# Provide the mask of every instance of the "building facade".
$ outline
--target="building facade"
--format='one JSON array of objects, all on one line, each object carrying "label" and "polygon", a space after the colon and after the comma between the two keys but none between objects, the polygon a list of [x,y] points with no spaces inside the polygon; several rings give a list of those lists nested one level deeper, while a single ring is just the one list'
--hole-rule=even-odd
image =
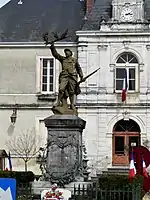
[{"label": "building facade", "polygon": [[[51,0],[53,1],[46,0],[44,3],[40,0],[25,1],[21,4],[18,4],[19,1],[13,0],[0,9],[0,61],[1,65],[0,70],[0,112],[1,126],[0,124],[1,135],[0,148],[5,149],[7,153],[11,149],[12,164],[13,170],[25,170],[25,164],[22,158],[26,155],[23,154],[23,146],[21,142],[17,144],[17,138],[21,136],[20,141],[24,140],[23,145],[26,141],[30,146],[37,147],[41,147],[45,146],[47,137],[47,131],[44,124],[44,118],[45,118],[53,114],[51,109],[56,100],[58,91],[58,78],[60,70],[61,70],[59,62],[52,57],[49,47],[45,47],[43,39],[43,34],[48,31],[49,35],[49,41],[54,39],[52,32],[63,33],[68,27],[69,36],[67,40],[56,44],[56,48],[60,54],[64,54],[64,48],[70,48],[72,51],[75,57],[77,57],[77,45],[75,41],[76,36],[75,31],[80,29],[83,19],[84,7],[83,2],[77,1],[61,1]],[[36,174],[40,174],[39,164],[36,163],[36,155],[33,156],[35,157],[28,162],[28,170],[32,171]],[[41,139],[35,143],[30,141],[31,137],[23,137],[27,133],[32,134]],[[18,153],[14,152],[8,143],[15,139],[13,147],[18,145]]]},{"label": "building facade", "polygon": [[[85,74],[88,74],[100,67],[99,71],[89,79],[86,83],[82,85],[82,93],[78,99],[80,114],[87,122],[84,138],[87,148],[90,162],[96,169],[98,173],[109,168],[124,168],[129,166],[129,154],[133,146],[138,146],[143,144],[148,139],[149,141],[150,121],[149,107],[150,95],[149,91],[150,85],[150,72],[149,68],[150,42],[150,33],[148,17],[148,13],[146,13],[144,1],[132,0],[133,1],[123,0],[113,0],[106,16],[106,11],[99,25],[97,19],[102,14],[100,11],[100,1],[95,1],[94,5],[82,30],[77,32],[78,38],[78,58]],[[127,73],[128,88],[126,101],[123,103],[121,97],[125,70]]]},{"label": "building facade", "polygon": [[[70,21],[63,29],[71,24],[76,27],[75,31],[79,41],[74,40],[57,43],[56,46],[60,54],[63,54],[63,48],[70,48],[78,59],[85,76],[100,67],[99,71],[88,79],[86,82],[81,84],[81,93],[77,99],[77,104],[79,116],[87,122],[83,135],[83,140],[86,146],[89,162],[89,167],[94,169],[99,173],[110,168],[124,168],[129,166],[129,156],[132,146],[138,146],[150,139],[150,72],[149,68],[150,58],[150,27],[149,23],[150,15],[149,10],[150,0],[112,0],[87,0],[86,17],[84,14],[80,19],[79,25]],[[47,116],[52,115],[51,108],[57,97],[58,89],[58,77],[61,69],[59,62],[52,57],[48,48],[44,46],[43,42],[37,42],[39,36],[35,41],[23,40],[20,34],[20,30],[17,31],[15,25],[14,32],[19,34],[14,34],[13,41],[10,34],[5,27],[2,35],[9,36],[1,41],[0,46],[0,62],[2,66],[0,76],[0,117],[1,121],[0,128],[3,138],[0,142],[1,148],[7,150],[6,143],[11,137],[19,135],[23,131],[30,131],[34,129],[37,135],[43,136],[43,142],[46,142],[47,132],[44,124],[44,120]],[[128,89],[126,101],[122,102],[121,96],[125,70],[127,74]],[[29,164],[29,170],[33,170],[36,174],[40,174],[39,167],[33,158]],[[23,170],[24,166],[20,159],[16,158],[13,162],[14,170]],[[17,116],[15,124],[11,124],[10,120],[13,110],[17,110]],[[81,8],[80,5],[81,1],[76,1],[79,12]],[[75,5],[68,4],[70,9],[73,9]],[[26,38],[32,37],[26,31]],[[56,26],[61,28],[60,23],[55,23]],[[73,19],[79,22],[79,16]],[[53,23],[53,28],[56,29]]]},{"label": "building facade", "polygon": [[[47,117],[53,114],[51,109],[57,97],[58,85],[58,79],[60,68],[59,61],[54,60],[48,47],[41,43],[35,44],[23,43],[25,44],[0,44],[0,61],[2,66],[1,70],[0,87],[1,95],[0,93],[1,127],[2,139],[0,143],[2,149],[9,151],[9,143],[6,147],[7,142],[16,137],[16,140],[20,135],[28,132],[37,135],[41,138],[40,142],[38,139],[39,144],[33,144],[28,141],[32,146],[38,145],[39,148],[45,146],[47,137],[47,131],[45,127],[44,120]],[[14,160],[14,157],[19,157],[17,155],[15,156],[12,152],[13,162],[13,170],[24,170],[24,165],[21,159]],[[32,158],[32,160],[29,164],[29,170],[37,171],[39,174],[39,165],[35,165]],[[72,43],[67,43],[65,48],[70,48],[76,57],[76,44]],[[59,53],[63,55],[64,54],[63,49],[65,46],[64,42],[62,47],[61,44],[57,44],[56,47]],[[11,118],[14,109],[16,112],[16,121],[14,124],[11,122]],[[18,147],[18,151],[22,151],[20,147]],[[21,137],[23,139],[27,142],[25,138]]]}]

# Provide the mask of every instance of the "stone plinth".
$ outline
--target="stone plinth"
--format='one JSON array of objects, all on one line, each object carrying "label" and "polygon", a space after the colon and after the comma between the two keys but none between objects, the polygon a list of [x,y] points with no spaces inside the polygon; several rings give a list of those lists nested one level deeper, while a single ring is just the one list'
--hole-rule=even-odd
[{"label": "stone plinth", "polygon": [[40,195],[43,190],[47,190],[47,189],[51,188],[51,183],[47,181],[35,181],[33,182],[32,183],[32,190],[33,194]]},{"label": "stone plinth", "polygon": [[46,165],[46,169],[47,175],[52,182],[58,182],[64,184],[68,184],[76,179],[74,178],[79,175],[79,169],[81,168],[82,164],[82,134],[83,130],[85,127],[86,122],[80,118],[74,115],[54,115],[44,119],[46,128],[47,126],[48,134],[48,148]]}]

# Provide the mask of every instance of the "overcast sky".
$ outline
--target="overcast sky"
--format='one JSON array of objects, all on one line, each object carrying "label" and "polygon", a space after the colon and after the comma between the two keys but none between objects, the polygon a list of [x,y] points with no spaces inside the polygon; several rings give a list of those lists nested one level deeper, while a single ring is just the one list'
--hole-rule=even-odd
[{"label": "overcast sky", "polygon": [[11,0],[0,0],[0,7],[1,7],[6,4],[6,3],[10,1]]}]

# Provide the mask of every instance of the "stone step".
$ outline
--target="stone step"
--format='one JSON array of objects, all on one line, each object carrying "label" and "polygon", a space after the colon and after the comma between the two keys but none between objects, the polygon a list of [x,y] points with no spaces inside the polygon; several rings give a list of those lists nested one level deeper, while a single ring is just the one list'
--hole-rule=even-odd
[{"label": "stone step", "polygon": [[107,171],[103,171],[103,174],[114,174],[127,175],[129,172],[129,167],[127,166],[122,167],[124,166],[117,166],[113,167],[107,168]]}]

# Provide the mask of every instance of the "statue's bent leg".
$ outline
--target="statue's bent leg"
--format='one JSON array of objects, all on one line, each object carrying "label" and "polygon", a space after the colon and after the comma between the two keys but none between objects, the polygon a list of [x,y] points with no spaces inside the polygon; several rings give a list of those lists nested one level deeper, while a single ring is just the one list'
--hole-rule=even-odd
[{"label": "statue's bent leg", "polygon": [[55,105],[56,106],[61,106],[61,104],[64,93],[63,91],[59,91],[57,102]]},{"label": "statue's bent leg", "polygon": [[76,109],[75,104],[75,94],[76,82],[74,80],[70,79],[69,84],[69,92],[70,106],[71,109],[74,110]]}]

